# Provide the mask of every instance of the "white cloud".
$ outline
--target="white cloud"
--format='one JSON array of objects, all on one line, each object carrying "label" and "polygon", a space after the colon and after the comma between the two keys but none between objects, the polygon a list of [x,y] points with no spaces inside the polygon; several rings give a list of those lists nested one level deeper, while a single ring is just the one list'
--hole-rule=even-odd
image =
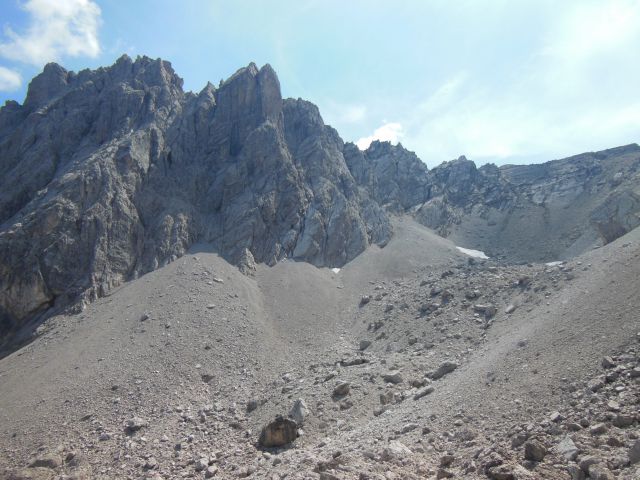
[{"label": "white cloud", "polygon": [[392,122],[384,124],[375,130],[373,134],[369,136],[360,138],[356,143],[357,147],[361,150],[366,150],[372,142],[376,140],[383,141],[388,141],[396,145],[404,135],[404,130],[400,123]]},{"label": "white cloud", "polygon": [[0,55],[8,59],[34,65],[39,67],[48,62],[60,60],[64,56],[76,57],[80,56],[97,57],[100,52],[98,33],[100,23],[101,11],[97,4],[90,0],[28,0],[21,6],[29,15],[29,23],[25,31],[21,33],[14,32],[10,27],[6,27],[4,34],[7,40],[0,43]]},{"label": "white cloud", "polygon": [[0,66],[0,91],[8,92],[16,90],[20,87],[22,82],[21,77],[19,73],[13,70]]}]

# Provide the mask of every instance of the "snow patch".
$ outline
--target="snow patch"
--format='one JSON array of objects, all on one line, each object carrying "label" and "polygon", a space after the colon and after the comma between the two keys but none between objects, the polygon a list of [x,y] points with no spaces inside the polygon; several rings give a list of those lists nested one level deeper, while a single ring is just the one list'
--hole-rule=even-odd
[{"label": "snow patch", "polygon": [[342,270],[339,268],[331,268],[331,271],[336,274],[337,274]]},{"label": "snow patch", "polygon": [[467,249],[462,247],[456,246],[457,249],[461,252],[465,254],[474,258],[485,259],[489,259],[489,258],[484,252],[477,250],[471,249]]},{"label": "snow patch", "polygon": [[551,267],[563,265],[564,262],[562,261],[552,261],[554,262],[549,262],[545,263],[546,266],[550,266]]}]

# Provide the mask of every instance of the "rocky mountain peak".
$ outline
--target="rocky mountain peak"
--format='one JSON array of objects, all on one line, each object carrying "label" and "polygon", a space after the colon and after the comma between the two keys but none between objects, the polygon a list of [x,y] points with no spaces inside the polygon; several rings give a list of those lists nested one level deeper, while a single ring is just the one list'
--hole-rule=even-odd
[{"label": "rocky mountain peak", "polygon": [[373,243],[384,245],[392,235],[389,219],[381,208],[353,179],[342,152],[344,145],[336,131],[325,125],[316,107],[304,101],[283,101],[278,77],[268,64],[259,69],[253,63],[238,71],[216,89],[210,82],[197,95],[182,92],[182,81],[166,60],[123,56],[111,67],[73,73],[52,65],[33,81],[30,104],[47,106],[39,115],[29,114],[27,122],[20,109],[8,106],[0,110],[0,254],[0,337],[19,335],[32,320],[57,309],[82,305],[110,291],[114,286],[163,265],[184,254],[196,242],[208,244],[231,262],[257,261],[272,264],[290,256],[322,266],[341,266]]},{"label": "rocky mountain peak", "polygon": [[28,87],[26,98],[24,105],[25,108],[31,111],[43,105],[65,90],[68,84],[69,72],[61,66],[56,63],[47,63],[40,74],[33,78]]}]

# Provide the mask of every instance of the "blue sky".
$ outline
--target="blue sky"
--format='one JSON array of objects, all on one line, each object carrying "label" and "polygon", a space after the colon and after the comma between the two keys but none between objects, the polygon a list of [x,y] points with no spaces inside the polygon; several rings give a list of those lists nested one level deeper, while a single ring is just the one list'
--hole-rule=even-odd
[{"label": "blue sky", "polygon": [[27,83],[50,60],[73,70],[109,65],[123,53],[163,58],[171,62],[189,90],[199,91],[209,80],[215,84],[249,62],[270,63],[279,75],[284,96],[302,97],[318,105],[326,123],[335,127],[344,139],[364,146],[374,138],[400,142],[432,166],[463,154],[480,164],[537,162],[640,141],[640,2],[635,0],[510,0],[336,1],[330,0],[246,1],[3,0],[0,12],[0,100],[14,99],[23,102]]}]

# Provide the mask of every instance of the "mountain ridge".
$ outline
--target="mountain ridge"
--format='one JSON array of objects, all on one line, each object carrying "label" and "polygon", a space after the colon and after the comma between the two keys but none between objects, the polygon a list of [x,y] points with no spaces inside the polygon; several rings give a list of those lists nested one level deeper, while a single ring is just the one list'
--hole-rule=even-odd
[{"label": "mountain ridge", "polygon": [[[635,181],[640,173],[640,150],[636,145],[549,162],[547,167],[480,166],[463,157],[430,169],[413,153],[400,146],[374,141],[365,152],[341,138],[336,130],[325,124],[316,105],[301,99],[282,99],[277,74],[268,64],[259,69],[254,63],[239,69],[217,88],[209,82],[199,93],[183,92],[183,82],[167,61],[140,56],[135,61],[124,55],[110,67],[72,72],[50,63],[30,84],[24,105],[9,101],[0,111],[0,334],[5,346],[27,334],[46,313],[74,306],[79,309],[123,282],[153,270],[184,254],[196,242],[209,243],[225,258],[250,270],[254,261],[270,265],[289,257],[321,266],[341,267],[374,243],[383,247],[393,234],[389,215],[409,213],[424,225],[465,246],[477,247],[506,260],[555,260],[608,242],[640,225],[640,192]],[[524,212],[530,212],[540,225],[558,225],[558,237],[570,233],[571,242],[560,242],[552,235],[542,249],[518,236],[532,236],[520,220]],[[572,222],[560,215],[568,206],[577,212]],[[593,197],[585,208],[573,208],[587,196]]]}]

